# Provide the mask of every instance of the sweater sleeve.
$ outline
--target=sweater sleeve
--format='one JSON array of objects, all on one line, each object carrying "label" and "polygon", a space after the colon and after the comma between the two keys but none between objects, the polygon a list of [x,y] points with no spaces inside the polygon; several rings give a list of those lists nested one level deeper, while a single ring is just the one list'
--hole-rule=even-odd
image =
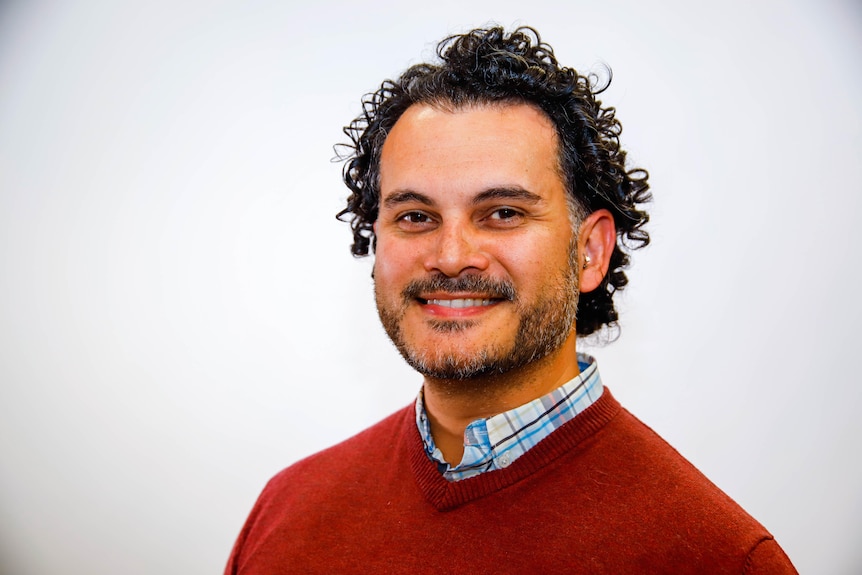
[{"label": "sweater sleeve", "polygon": [[745,563],[742,574],[745,575],[798,575],[797,571],[783,550],[773,538],[769,537],[760,541],[751,551],[748,556]]}]

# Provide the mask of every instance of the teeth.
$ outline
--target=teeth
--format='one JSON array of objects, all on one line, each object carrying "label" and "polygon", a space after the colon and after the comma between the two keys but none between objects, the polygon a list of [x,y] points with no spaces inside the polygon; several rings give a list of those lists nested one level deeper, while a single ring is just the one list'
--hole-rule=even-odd
[{"label": "teeth", "polygon": [[479,306],[487,306],[491,304],[492,300],[490,299],[474,299],[469,298],[465,299],[436,299],[428,300],[428,303],[444,307],[461,308]]}]

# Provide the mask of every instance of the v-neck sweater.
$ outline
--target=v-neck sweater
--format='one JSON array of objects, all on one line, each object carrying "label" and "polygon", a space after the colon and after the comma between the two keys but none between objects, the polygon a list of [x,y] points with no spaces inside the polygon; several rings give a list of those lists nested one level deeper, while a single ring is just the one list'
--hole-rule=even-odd
[{"label": "v-neck sweater", "polygon": [[230,574],[347,573],[567,573],[780,574],[797,572],[769,532],[643,423],[621,407],[606,387],[602,397],[507,467],[456,482],[446,481],[426,453],[416,426],[412,404],[347,441],[302,460],[279,473],[265,487],[236,542],[225,572]]}]

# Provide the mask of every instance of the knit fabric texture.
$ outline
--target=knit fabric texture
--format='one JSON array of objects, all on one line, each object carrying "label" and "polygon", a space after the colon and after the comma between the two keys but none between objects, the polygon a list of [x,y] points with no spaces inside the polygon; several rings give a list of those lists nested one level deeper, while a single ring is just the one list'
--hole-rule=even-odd
[{"label": "knit fabric texture", "polygon": [[347,441],[305,459],[280,472],[265,487],[238,538],[226,568],[225,574],[471,573],[482,572],[521,574],[789,574],[797,571],[770,534],[655,433],[620,406],[606,387],[601,398],[507,467],[457,482],[446,481],[426,454],[416,426],[413,404]]}]

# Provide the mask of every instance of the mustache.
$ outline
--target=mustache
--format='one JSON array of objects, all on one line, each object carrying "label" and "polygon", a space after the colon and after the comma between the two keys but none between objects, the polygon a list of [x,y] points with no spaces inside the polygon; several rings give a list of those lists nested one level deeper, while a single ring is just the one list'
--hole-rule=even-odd
[{"label": "mustache", "polygon": [[404,298],[410,300],[418,298],[421,293],[435,292],[450,293],[454,294],[468,292],[485,295],[490,299],[502,299],[508,301],[515,301],[517,294],[511,281],[496,279],[478,275],[469,275],[453,278],[442,275],[438,275],[426,279],[414,280],[407,285],[401,293]]}]

